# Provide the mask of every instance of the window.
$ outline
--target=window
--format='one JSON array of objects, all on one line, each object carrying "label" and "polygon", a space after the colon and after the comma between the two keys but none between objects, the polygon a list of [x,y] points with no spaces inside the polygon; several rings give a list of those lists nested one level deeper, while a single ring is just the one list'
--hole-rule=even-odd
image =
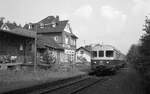
[{"label": "window", "polygon": [[29,25],[29,29],[32,29],[32,25],[30,23]]},{"label": "window", "polygon": [[72,39],[72,45],[75,45],[76,44],[75,39]]},{"label": "window", "polygon": [[56,23],[53,23],[52,26],[53,28],[56,27]]},{"label": "window", "polygon": [[56,41],[58,41],[58,36],[55,36],[54,39]]},{"label": "window", "polygon": [[70,28],[69,30],[70,26],[68,23],[64,29],[64,31],[71,33],[70,32]]},{"label": "window", "polygon": [[104,51],[99,51],[99,57],[104,57]]},{"label": "window", "polygon": [[113,55],[114,51],[112,50],[107,50],[106,53],[106,57],[113,57]]},{"label": "window", "polygon": [[80,54],[84,54],[84,51],[80,51]]},{"label": "window", "polygon": [[40,28],[44,28],[44,24],[42,23],[40,23]]},{"label": "window", "polygon": [[93,57],[97,57],[97,51],[92,51],[92,55]]},{"label": "window", "polygon": [[69,44],[69,39],[66,35],[65,42],[67,44]]}]

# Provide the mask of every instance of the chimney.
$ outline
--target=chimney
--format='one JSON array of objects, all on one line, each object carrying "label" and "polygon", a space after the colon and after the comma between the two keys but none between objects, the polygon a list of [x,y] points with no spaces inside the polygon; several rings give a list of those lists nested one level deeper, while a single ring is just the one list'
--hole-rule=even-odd
[{"label": "chimney", "polygon": [[58,22],[59,20],[59,16],[57,14],[56,19]]},{"label": "chimney", "polygon": [[28,25],[28,29],[32,29],[32,23],[29,23]]},{"label": "chimney", "polygon": [[4,17],[0,17],[0,21],[3,22],[4,22],[5,18]]}]

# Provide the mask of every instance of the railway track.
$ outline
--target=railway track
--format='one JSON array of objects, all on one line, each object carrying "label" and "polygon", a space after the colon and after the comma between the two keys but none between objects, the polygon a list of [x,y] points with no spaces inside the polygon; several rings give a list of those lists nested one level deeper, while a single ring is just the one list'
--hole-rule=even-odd
[{"label": "railway track", "polygon": [[76,94],[81,91],[88,88],[93,85],[99,83],[97,82],[102,82],[108,79],[109,78],[105,78],[91,77],[85,77],[87,78],[83,78],[72,82],[60,85],[52,88],[48,88],[43,90],[41,90],[37,92],[33,92],[32,94]]},{"label": "railway track", "polygon": [[87,89],[91,86],[97,83],[102,82],[108,79],[110,77],[98,77],[90,76],[84,75],[86,76],[82,76],[74,78],[73,78],[66,80],[59,81],[54,83],[46,83],[38,86],[30,87],[22,89],[11,91],[3,93],[1,94],[76,94],[81,91],[85,89]]},{"label": "railway track", "polygon": [[4,92],[1,92],[0,94],[39,94],[39,92],[45,90],[49,89],[50,90],[56,88],[60,86],[62,86],[68,83],[68,84],[73,81],[78,81],[79,79],[83,79],[87,77],[87,74],[83,75],[81,75],[74,77],[67,78],[65,79],[61,79],[57,81],[51,82],[42,83],[37,85],[27,87],[21,88],[16,89]]}]

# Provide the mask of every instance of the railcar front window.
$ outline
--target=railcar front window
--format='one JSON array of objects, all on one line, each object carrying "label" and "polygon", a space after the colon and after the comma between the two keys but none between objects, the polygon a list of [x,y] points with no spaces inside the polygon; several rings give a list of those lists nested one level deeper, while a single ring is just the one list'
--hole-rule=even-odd
[{"label": "railcar front window", "polygon": [[104,51],[99,51],[99,57],[104,57]]},{"label": "railcar front window", "polygon": [[97,51],[93,51],[92,54],[93,57],[97,57]]},{"label": "railcar front window", "polygon": [[115,52],[111,50],[107,50],[109,51],[106,51],[106,57],[113,57],[114,53]]}]

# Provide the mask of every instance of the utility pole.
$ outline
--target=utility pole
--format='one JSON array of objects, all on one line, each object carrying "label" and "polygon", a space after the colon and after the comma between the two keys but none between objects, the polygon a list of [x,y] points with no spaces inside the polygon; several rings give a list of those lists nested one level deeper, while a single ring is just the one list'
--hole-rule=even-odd
[{"label": "utility pole", "polygon": [[35,25],[35,44],[34,42],[35,46],[33,47],[35,47],[34,50],[34,72],[36,72],[37,60],[37,25]]}]

